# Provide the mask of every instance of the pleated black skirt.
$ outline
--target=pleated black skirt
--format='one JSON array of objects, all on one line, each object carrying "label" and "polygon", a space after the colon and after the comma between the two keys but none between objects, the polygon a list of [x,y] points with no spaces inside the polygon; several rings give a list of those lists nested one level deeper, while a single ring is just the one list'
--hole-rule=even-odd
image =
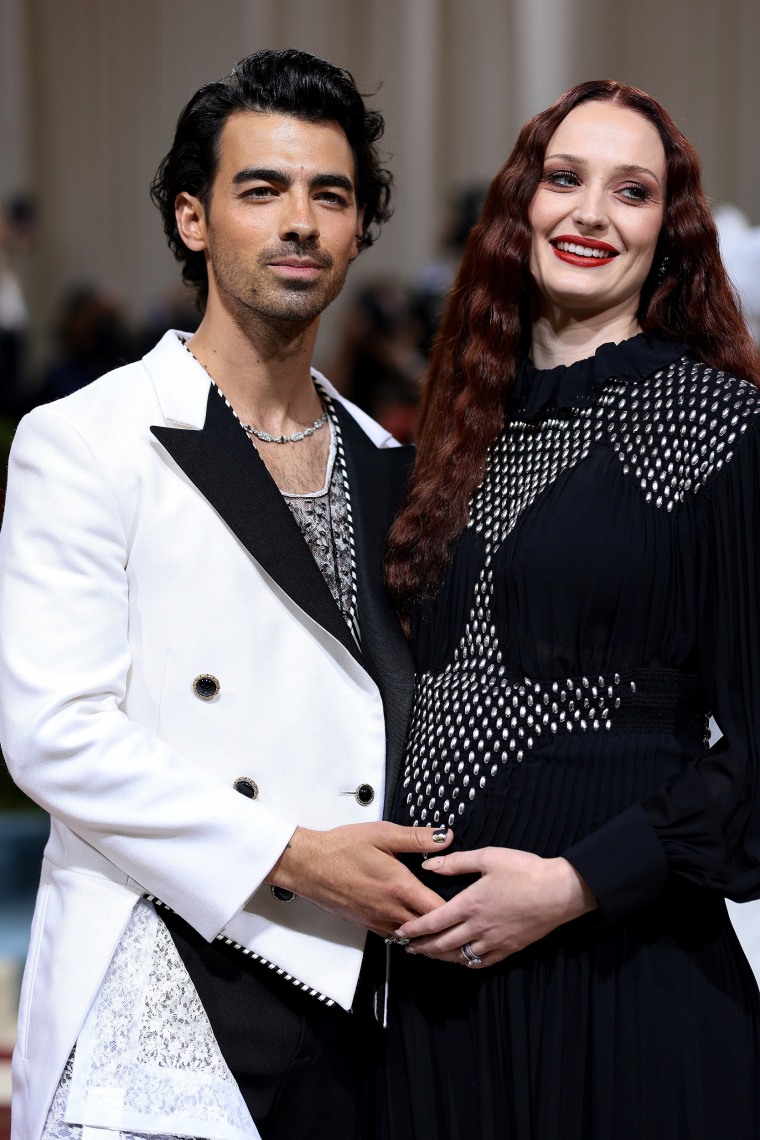
[{"label": "pleated black skirt", "polygon": [[[388,1027],[377,1083],[379,1140],[757,1140],[760,1135],[760,1004],[755,979],[732,929],[722,897],[674,878],[657,902],[606,926],[594,915],[585,916],[492,968],[473,971],[394,950],[390,978]],[[677,763],[678,744],[671,738],[610,734],[603,740],[566,745],[552,754],[551,748],[509,768],[457,831],[457,847],[499,843],[553,855],[639,798]],[[439,891],[455,881],[426,875],[424,880]]]}]

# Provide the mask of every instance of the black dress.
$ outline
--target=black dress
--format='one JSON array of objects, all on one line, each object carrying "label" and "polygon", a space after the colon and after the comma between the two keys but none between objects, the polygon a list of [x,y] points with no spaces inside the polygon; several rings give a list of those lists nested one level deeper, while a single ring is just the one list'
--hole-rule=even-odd
[{"label": "black dress", "polygon": [[[756,1140],[760,1135],[760,1006],[756,984],[727,917],[723,895],[743,901],[760,893],[760,390],[695,361],[684,346],[641,335],[569,367],[538,372],[527,361],[520,370],[504,434],[491,448],[486,476],[472,498],[470,525],[459,541],[436,601],[415,616],[413,640],[419,673],[406,757],[392,818],[402,824],[452,824],[456,850],[499,845],[570,859],[595,893],[601,907],[490,969],[469,970],[393,951],[384,1067],[380,1079],[380,1135],[397,1140]],[[447,895],[466,883],[419,873],[435,890]],[[714,714],[723,738],[708,749],[707,715]]]}]

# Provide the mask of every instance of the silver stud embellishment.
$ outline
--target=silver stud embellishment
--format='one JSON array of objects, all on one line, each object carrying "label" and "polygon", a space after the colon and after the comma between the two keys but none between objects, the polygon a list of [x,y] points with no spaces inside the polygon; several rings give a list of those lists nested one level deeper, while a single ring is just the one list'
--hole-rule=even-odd
[{"label": "silver stud embellishment", "polygon": [[611,379],[595,405],[577,414],[530,423],[511,422],[490,449],[485,477],[471,499],[469,527],[480,536],[485,552],[465,628],[451,661],[441,673],[419,675],[407,749],[406,800],[410,822],[418,826],[432,816],[454,826],[478,793],[487,794],[489,782],[499,779],[503,770],[563,736],[607,732],[647,695],[639,693],[635,682],[621,673],[540,680],[507,673],[494,617],[495,555],[524,515],[561,474],[581,464],[596,446],[610,447],[620,463],[620,476],[637,486],[647,510],[673,517],[686,497],[695,495],[729,460],[760,401],[760,391],[684,357],[637,384]]}]

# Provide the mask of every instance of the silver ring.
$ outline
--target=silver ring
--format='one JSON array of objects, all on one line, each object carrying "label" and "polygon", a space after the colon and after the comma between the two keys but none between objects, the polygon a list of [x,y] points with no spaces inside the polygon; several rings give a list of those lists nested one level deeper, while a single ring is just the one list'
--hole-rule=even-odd
[{"label": "silver ring", "polygon": [[404,947],[408,945],[411,939],[393,934],[384,939],[384,945],[398,945]]},{"label": "silver ring", "polygon": [[470,942],[467,942],[461,948],[461,953],[468,967],[478,966],[482,963],[482,959],[476,955]]}]

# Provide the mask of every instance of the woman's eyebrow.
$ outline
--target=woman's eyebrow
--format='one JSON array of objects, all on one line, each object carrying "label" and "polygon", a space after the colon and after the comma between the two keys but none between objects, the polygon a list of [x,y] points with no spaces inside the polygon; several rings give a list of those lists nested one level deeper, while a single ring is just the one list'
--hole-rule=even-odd
[{"label": "woman's eyebrow", "polygon": [[[659,186],[660,180],[656,174],[648,168],[634,163],[629,164],[620,164],[614,167],[612,172],[616,174],[646,174],[653,178]],[[545,161],[554,160],[562,160],[573,164],[577,166],[585,167],[589,166],[587,160],[582,157],[568,153],[557,153],[545,156]]]}]

